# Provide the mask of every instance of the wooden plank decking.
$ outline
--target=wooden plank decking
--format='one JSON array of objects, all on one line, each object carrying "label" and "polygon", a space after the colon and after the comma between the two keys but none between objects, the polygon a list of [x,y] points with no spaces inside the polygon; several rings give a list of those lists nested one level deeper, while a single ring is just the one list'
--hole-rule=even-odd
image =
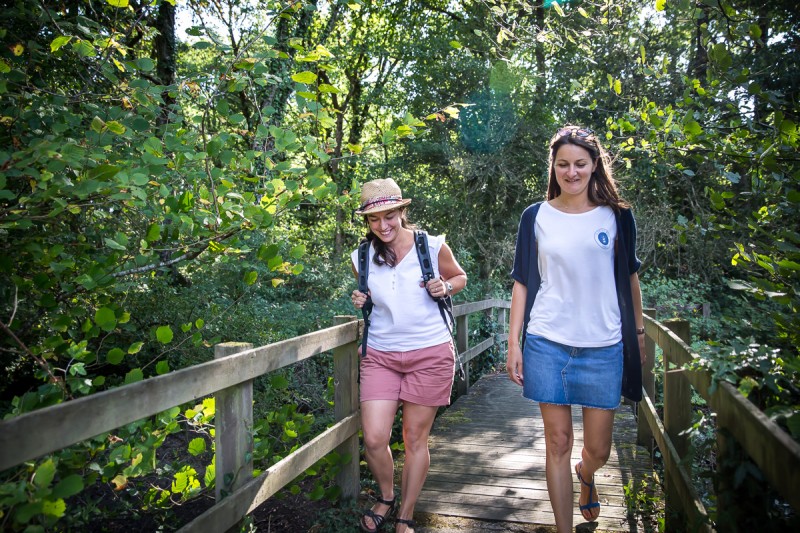
[{"label": "wooden plank decking", "polygon": [[[417,512],[482,520],[547,525],[555,525],[546,488],[543,425],[537,404],[522,397],[521,390],[502,373],[486,376],[479,380],[466,396],[461,397],[436,421],[431,437],[431,469],[416,508]],[[638,483],[645,473],[651,472],[647,450],[636,445],[636,423],[630,406],[621,405],[616,414],[611,455],[608,464],[595,475],[602,508],[596,528],[609,531],[639,531],[637,524],[628,520],[623,489],[632,478]],[[573,451],[573,464],[579,460],[582,443],[582,425],[580,408],[573,408],[575,435]],[[575,525],[586,522],[578,512],[577,503],[580,489],[576,478],[574,482]]]}]

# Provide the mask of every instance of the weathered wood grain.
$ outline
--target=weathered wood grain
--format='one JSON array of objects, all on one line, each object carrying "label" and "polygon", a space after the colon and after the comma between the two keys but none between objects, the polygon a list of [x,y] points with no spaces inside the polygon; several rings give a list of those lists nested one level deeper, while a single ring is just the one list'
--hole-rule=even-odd
[{"label": "weathered wood grain", "polygon": [[[538,405],[522,397],[519,388],[510,381],[504,373],[484,377],[471,388],[469,395],[461,398],[437,420],[431,438],[431,465],[426,483],[416,508],[420,512],[477,519],[553,525],[554,521],[547,491],[545,473],[544,432]],[[631,531],[635,524],[628,523],[624,487],[632,480],[640,481],[651,471],[647,450],[636,446],[636,423],[629,407],[621,406],[616,415],[611,458],[606,466],[596,473],[595,478],[602,507],[601,515],[597,522],[599,528],[614,531]],[[582,423],[581,408],[573,407],[575,438],[573,449],[573,464],[579,460],[582,443]],[[577,507],[580,488],[576,478],[574,482],[575,524],[585,522]]]}]

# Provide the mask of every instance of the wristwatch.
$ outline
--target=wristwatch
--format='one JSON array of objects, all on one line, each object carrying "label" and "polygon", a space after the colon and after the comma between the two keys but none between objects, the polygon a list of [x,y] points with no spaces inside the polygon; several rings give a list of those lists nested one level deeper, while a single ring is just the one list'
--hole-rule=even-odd
[{"label": "wristwatch", "polygon": [[453,288],[452,284],[447,281],[443,281],[444,285],[446,289],[446,294],[449,295],[452,293],[453,289]]},{"label": "wristwatch", "polygon": [[636,329],[636,333],[640,335],[645,334],[645,329],[643,326],[642,328],[638,328]]}]

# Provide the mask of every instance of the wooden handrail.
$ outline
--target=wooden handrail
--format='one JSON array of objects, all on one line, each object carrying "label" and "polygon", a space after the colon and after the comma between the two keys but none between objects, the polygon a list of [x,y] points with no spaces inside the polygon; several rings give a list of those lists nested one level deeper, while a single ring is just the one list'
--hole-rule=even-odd
[{"label": "wooden handrail", "polygon": [[[645,326],[647,337],[662,349],[664,356],[664,372],[669,373],[670,379],[686,380],[705,400],[716,415],[718,434],[723,430],[729,432],[762,471],[770,484],[796,511],[800,511],[800,445],[781,428],[750,402],[730,383],[720,382],[711,393],[712,378],[709,372],[701,370],[687,370],[685,366],[700,358],[681,337],[658,320],[645,315]],[[669,484],[678,484],[683,511],[691,518],[707,521],[706,513],[690,482],[691,477],[681,463],[681,456],[674,443],[677,433],[687,428],[676,427],[667,431],[658,420],[653,407],[656,399],[648,397],[648,401],[640,402],[639,409],[647,421],[647,429],[658,442],[665,459],[665,473]],[[689,406],[690,398],[688,394],[683,397],[664,399],[664,413],[675,406],[667,406],[668,402],[683,402]],[[643,429],[640,424],[640,443],[650,435],[642,435]],[[688,329],[684,329],[684,337],[688,338]],[[648,358],[654,357],[654,353],[648,353]],[[721,505],[719,511],[725,511]]]},{"label": "wooden handrail", "polygon": [[[360,425],[355,377],[357,369],[357,347],[363,331],[363,322],[351,317],[336,317],[338,325],[268,345],[249,349],[242,345],[217,346],[218,358],[198,365],[41,409],[0,422],[0,471],[13,467],[179,405],[215,394],[225,398],[225,426],[248,434],[216,439],[217,467],[228,464],[230,468],[246,474],[217,495],[217,504],[185,526],[181,531],[225,531],[316,462],[333,450],[354,460],[336,477],[345,498],[358,495],[358,432]],[[250,390],[249,383],[259,376],[331,350],[334,352],[335,415],[337,423],[257,477],[246,479],[251,466],[238,455],[249,447],[252,434]],[[501,341],[493,336],[468,349],[466,321],[469,314],[499,308],[498,316],[504,322],[510,303],[502,300],[491,299],[454,306],[454,315],[463,326],[458,335],[467,361]],[[227,476],[217,474],[217,481]]]}]

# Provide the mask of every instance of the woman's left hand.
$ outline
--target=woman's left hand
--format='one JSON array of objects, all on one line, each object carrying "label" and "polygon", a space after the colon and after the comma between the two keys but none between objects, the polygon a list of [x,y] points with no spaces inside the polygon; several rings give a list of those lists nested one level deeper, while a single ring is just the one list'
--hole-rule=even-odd
[{"label": "woman's left hand", "polygon": [[435,278],[428,281],[426,285],[420,282],[420,286],[424,286],[433,298],[439,298],[447,296],[448,294],[447,288],[444,281],[440,278]]}]

